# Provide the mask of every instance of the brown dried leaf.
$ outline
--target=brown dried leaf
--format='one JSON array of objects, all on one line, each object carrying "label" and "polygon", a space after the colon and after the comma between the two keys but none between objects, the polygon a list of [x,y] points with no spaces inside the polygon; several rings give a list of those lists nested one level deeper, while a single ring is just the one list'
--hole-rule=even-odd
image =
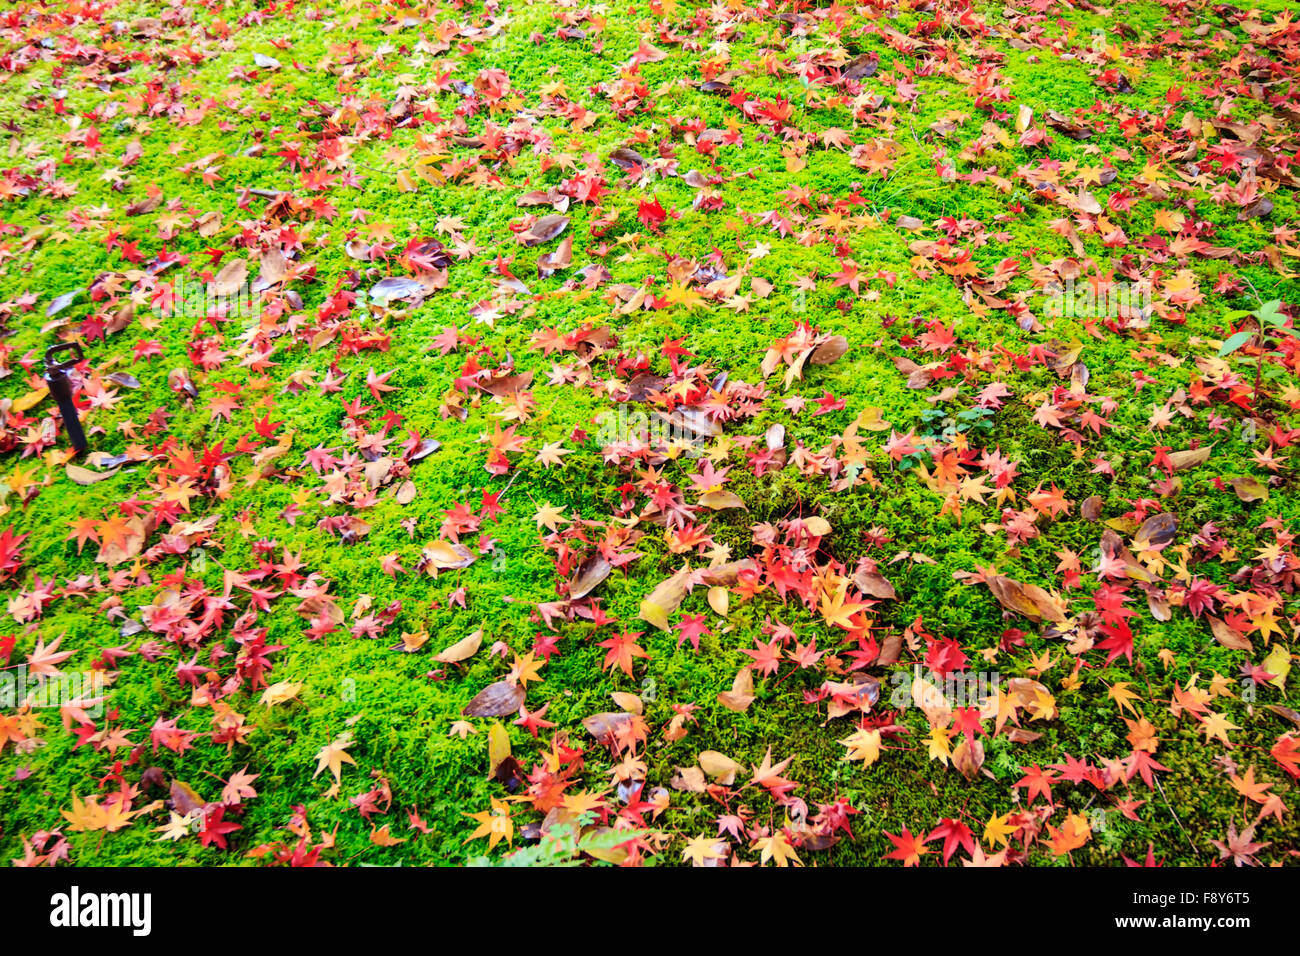
[{"label": "brown dried leaf", "polygon": [[842,335],[835,335],[813,349],[808,361],[815,365],[826,365],[834,363],[848,351],[850,342]]},{"label": "brown dried leaf", "polygon": [[973,780],[978,773],[984,762],[984,751],[983,744],[978,739],[972,742],[963,738],[954,750],[952,756],[953,765],[969,780]]},{"label": "brown dried leaf", "polygon": [[854,576],[854,584],[863,594],[869,597],[885,600],[895,600],[897,596],[894,586],[885,578],[877,572],[868,572],[860,569]]},{"label": "brown dried leaf", "polygon": [[97,472],[75,464],[67,464],[66,469],[67,477],[79,485],[90,485],[111,477],[116,474],[118,469]]},{"label": "brown dried leaf", "polygon": [[441,663],[457,663],[472,657],[481,646],[483,634],[481,629],[477,629],[466,637],[450,646],[434,656],[434,660]]},{"label": "brown dried leaf", "polygon": [[698,501],[701,506],[714,510],[720,510],[736,508],[748,510],[743,500],[734,492],[723,490],[703,494]]},{"label": "brown dried leaf", "polygon": [[1140,527],[1134,539],[1133,546],[1136,551],[1160,550],[1169,545],[1174,539],[1178,524],[1177,517],[1171,513],[1160,513],[1152,516],[1144,521]]},{"label": "brown dried leaf", "polygon": [[1168,455],[1173,468],[1177,471],[1185,470],[1202,464],[1210,458],[1212,447],[1208,445],[1198,448],[1174,452]]},{"label": "brown dried leaf", "polygon": [[1022,583],[1001,575],[994,575],[986,578],[985,582],[998,601],[1007,609],[1024,617],[1035,623],[1046,621],[1059,624],[1067,621],[1063,603],[1046,591],[1034,585]]},{"label": "brown dried leaf", "polygon": [[518,238],[522,245],[529,247],[549,242],[559,237],[569,225],[569,217],[562,215],[550,215],[538,219],[528,231],[520,234]]},{"label": "brown dried leaf", "polygon": [[424,546],[423,555],[436,569],[458,569],[467,567],[475,562],[477,558],[469,549],[459,544],[453,544],[443,541],[436,541]]},{"label": "brown dried leaf", "polygon": [[615,738],[623,728],[632,721],[633,715],[626,712],[603,712],[588,716],[582,720],[583,727],[594,737],[603,742],[607,742]]},{"label": "brown dried leaf", "polygon": [[598,553],[586,558],[579,567],[576,576],[570,585],[568,597],[572,600],[577,600],[585,597],[607,579],[612,570],[612,564]]},{"label": "brown dried leaf", "polygon": [[245,282],[248,271],[248,261],[244,259],[235,259],[226,264],[217,274],[209,285],[210,294],[216,296],[229,296],[235,293]]},{"label": "brown dried leaf", "polygon": [[1239,499],[1247,503],[1269,500],[1269,491],[1266,485],[1249,476],[1231,477],[1227,482],[1233,489]]},{"label": "brown dried leaf", "polygon": [[507,681],[498,681],[483,689],[462,711],[462,715],[477,717],[495,717],[504,716],[517,712],[524,702],[525,693],[522,687]]},{"label": "brown dried leaf", "polygon": [[714,750],[706,750],[699,754],[699,764],[704,773],[716,782],[724,786],[729,786],[733,783],[738,772],[742,769],[741,765],[726,755]]},{"label": "brown dried leaf", "polygon": [[398,486],[394,496],[396,501],[400,505],[406,505],[413,501],[417,494],[417,487],[414,482],[408,479]]},{"label": "brown dried leaf", "polygon": [[753,689],[752,668],[744,667],[736,675],[731,690],[722,692],[717,695],[718,702],[728,709],[739,712],[745,712],[755,699]]},{"label": "brown dried leaf", "polygon": [[662,581],[641,603],[638,616],[655,627],[665,631],[670,629],[668,616],[677,610],[686,594],[690,572],[683,570]]},{"label": "brown dried leaf", "polygon": [[1253,645],[1249,639],[1231,627],[1219,617],[1210,615],[1209,620],[1213,635],[1219,644],[1230,649],[1249,651],[1253,650]]}]

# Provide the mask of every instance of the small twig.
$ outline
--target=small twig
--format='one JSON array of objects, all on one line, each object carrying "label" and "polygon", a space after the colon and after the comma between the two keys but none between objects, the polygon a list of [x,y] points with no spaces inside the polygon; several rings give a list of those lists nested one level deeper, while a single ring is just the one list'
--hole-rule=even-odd
[{"label": "small twig", "polygon": [[1159,778],[1153,776],[1157,787],[1171,815],[1186,839],[1194,854],[1199,857],[1197,849],[1190,837],[1187,833],[1172,806],[1169,802]]},{"label": "small twig", "polygon": [[522,472],[522,469],[517,469],[505,488],[498,497],[498,501],[502,500],[510,489],[514,482]]}]

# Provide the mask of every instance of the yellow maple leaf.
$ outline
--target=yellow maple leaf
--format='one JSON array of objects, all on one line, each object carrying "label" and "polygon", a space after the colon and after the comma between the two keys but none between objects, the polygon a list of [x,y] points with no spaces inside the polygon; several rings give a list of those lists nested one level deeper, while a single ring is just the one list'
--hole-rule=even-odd
[{"label": "yellow maple leaf", "polygon": [[354,758],[345,751],[354,744],[349,735],[345,733],[320,749],[316,757],[318,765],[313,775],[313,779],[324,770],[328,768],[334,779],[336,785],[341,782],[341,774],[342,764],[346,763],[355,766],[356,762]]},{"label": "yellow maple leaf", "polygon": [[506,802],[491,797],[491,809],[464,815],[478,822],[479,826],[465,842],[484,837],[489,841],[489,851],[504,839],[512,847],[514,827]]},{"label": "yellow maple leaf", "polygon": [[843,759],[847,761],[861,760],[864,766],[870,766],[878,760],[880,750],[881,738],[879,729],[859,729],[848,737],[837,741],[848,748],[848,752]]},{"label": "yellow maple leaf", "polygon": [[778,867],[785,867],[789,865],[803,866],[793,847],[789,842],[783,831],[779,830],[772,836],[755,841],[754,848],[761,849],[760,866],[773,860]]},{"label": "yellow maple leaf", "polygon": [[1127,710],[1137,716],[1137,711],[1130,702],[1141,698],[1131,691],[1127,682],[1120,681],[1109,687],[1108,696],[1117,703],[1121,711]]},{"label": "yellow maple leaf", "polygon": [[866,604],[847,601],[847,582],[842,579],[833,591],[823,589],[820,610],[827,624],[837,626],[847,630],[852,630],[854,626],[851,620],[856,613],[867,608]]},{"label": "yellow maple leaf", "polygon": [[951,752],[950,737],[947,729],[939,726],[932,726],[928,743],[928,754],[930,760],[939,760],[944,766],[948,765]]},{"label": "yellow maple leaf", "polygon": [[1018,828],[1008,823],[1009,814],[1003,814],[999,816],[993,816],[987,821],[982,837],[985,843],[991,847],[997,845],[1007,846],[1010,837]]}]

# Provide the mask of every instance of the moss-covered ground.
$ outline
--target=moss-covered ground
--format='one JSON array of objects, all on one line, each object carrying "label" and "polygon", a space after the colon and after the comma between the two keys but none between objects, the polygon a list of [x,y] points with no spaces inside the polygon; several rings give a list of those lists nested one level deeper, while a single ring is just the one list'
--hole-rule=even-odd
[{"label": "moss-covered ground", "polygon": [[[59,673],[102,677],[103,693],[43,708],[22,683],[0,709],[0,857],[58,865],[456,864],[472,860],[649,864],[991,862],[1061,865],[1287,863],[1295,859],[1298,725],[1290,667],[1297,634],[1296,350],[1299,31],[1287,4],[994,2],[842,5],[719,3],[113,2],[10,3],[0,14],[0,323],[2,674],[57,685]],[[78,460],[40,376],[45,347],[77,341],[85,357],[72,371],[92,454]],[[1054,282],[1132,290],[1133,307],[1053,314]],[[981,674],[999,681],[986,698],[941,704],[899,681]],[[711,423],[668,439],[609,429],[659,412]],[[242,286],[248,307],[167,308],[176,291]],[[514,706],[480,716],[470,702],[491,685]],[[385,299],[385,277],[413,280]]]}]

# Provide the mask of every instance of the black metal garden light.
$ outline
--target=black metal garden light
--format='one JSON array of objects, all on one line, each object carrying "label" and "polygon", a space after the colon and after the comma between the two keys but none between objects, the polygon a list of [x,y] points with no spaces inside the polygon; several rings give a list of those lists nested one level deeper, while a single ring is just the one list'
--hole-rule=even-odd
[{"label": "black metal garden light", "polygon": [[[60,411],[64,426],[74,450],[79,455],[84,453],[88,447],[85,434],[81,426],[73,395],[73,383],[67,371],[83,360],[83,354],[79,344],[72,342],[51,345],[46,351],[44,359],[45,364],[44,379]],[[59,354],[70,352],[72,357],[59,361]]]}]

